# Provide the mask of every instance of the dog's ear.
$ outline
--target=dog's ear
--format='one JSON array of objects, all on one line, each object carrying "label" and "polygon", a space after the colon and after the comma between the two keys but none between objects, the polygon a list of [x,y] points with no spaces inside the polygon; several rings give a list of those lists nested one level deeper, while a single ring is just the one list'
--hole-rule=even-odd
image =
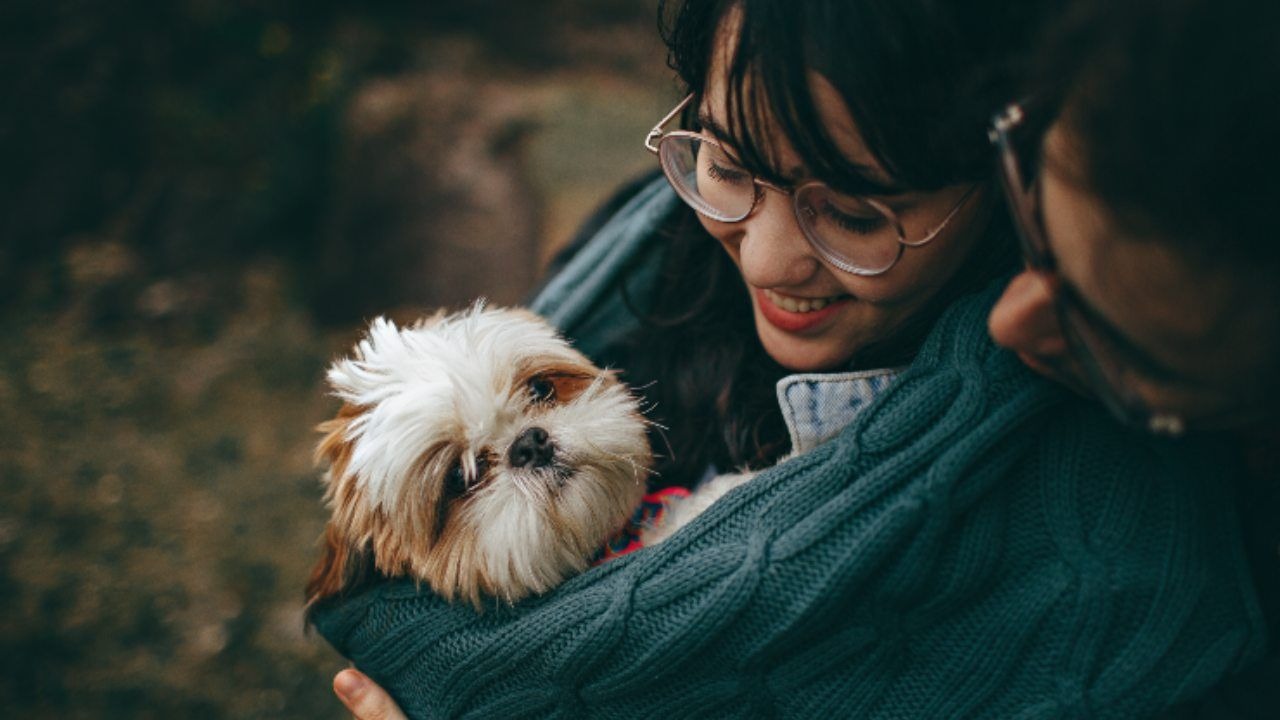
[{"label": "dog's ear", "polygon": [[346,436],[348,425],[365,410],[351,403],[344,403],[335,417],[318,424],[314,430],[325,435],[316,446],[314,459],[317,464],[328,464],[330,468],[330,477],[336,480],[344,474],[353,448]]},{"label": "dog's ear", "polygon": [[324,546],[321,558],[312,571],[306,586],[307,608],[311,607],[318,601],[341,594],[345,583],[349,551],[336,529],[330,524],[325,527]]},{"label": "dog's ear", "polygon": [[306,587],[306,607],[308,619],[317,603],[326,599],[349,594],[361,588],[375,577],[371,547],[355,548],[348,542],[331,522],[326,527],[322,557],[313,569]]},{"label": "dog's ear", "polygon": [[351,523],[356,497],[354,483],[347,473],[353,447],[346,435],[349,424],[363,412],[363,408],[348,403],[343,405],[335,417],[319,424],[316,429],[324,435],[316,447],[315,458],[317,463],[329,465],[326,475],[326,498],[334,507],[335,517],[327,523],[323,541],[324,546],[321,558],[313,569],[306,586],[306,614],[309,622],[315,604],[329,598],[351,593],[374,578],[375,573],[372,550],[366,542],[364,547],[357,547],[340,528],[340,523]]}]

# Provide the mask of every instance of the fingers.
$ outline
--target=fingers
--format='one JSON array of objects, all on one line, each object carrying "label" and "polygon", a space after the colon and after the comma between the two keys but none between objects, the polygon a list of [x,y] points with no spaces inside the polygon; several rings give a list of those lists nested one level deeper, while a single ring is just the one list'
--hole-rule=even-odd
[{"label": "fingers", "polygon": [[407,720],[407,718],[387,692],[363,674],[353,669],[344,669],[336,675],[333,682],[334,692],[352,713],[357,720]]}]

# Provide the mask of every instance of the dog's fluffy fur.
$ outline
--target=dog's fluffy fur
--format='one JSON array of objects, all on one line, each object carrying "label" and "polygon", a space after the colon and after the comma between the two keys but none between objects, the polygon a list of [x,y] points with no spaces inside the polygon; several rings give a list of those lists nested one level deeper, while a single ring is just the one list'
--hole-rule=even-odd
[{"label": "dog's fluffy fur", "polygon": [[439,314],[403,330],[385,319],[375,320],[351,357],[335,361],[327,375],[333,391],[344,403],[336,417],[322,424],[317,458],[328,465],[325,497],[333,512],[326,531],[324,555],[307,586],[309,604],[350,590],[375,570],[385,576],[409,576],[429,584],[437,594],[481,606],[484,596],[513,602],[531,593],[541,593],[584,568],[609,536],[625,523],[643,494],[650,456],[645,421],[635,398],[610,371],[598,369],[543,321],[528,311],[487,309],[480,305],[454,315]]}]

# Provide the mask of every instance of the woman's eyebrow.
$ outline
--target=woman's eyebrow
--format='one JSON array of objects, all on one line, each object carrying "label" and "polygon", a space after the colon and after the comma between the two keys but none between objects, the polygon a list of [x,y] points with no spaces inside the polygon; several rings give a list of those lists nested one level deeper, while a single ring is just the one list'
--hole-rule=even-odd
[{"label": "woman's eyebrow", "polygon": [[709,132],[718,140],[728,145],[732,146],[732,138],[729,132],[705,111],[700,111],[697,117],[697,121],[701,128]]},{"label": "woman's eyebrow", "polygon": [[891,205],[896,212],[914,204],[913,196],[917,191],[882,180],[878,168],[845,160],[845,170],[860,180],[858,187],[845,188],[831,183],[832,188],[838,192],[856,196],[874,197]]},{"label": "woman's eyebrow", "polygon": [[[850,192],[849,194],[861,196],[872,196],[884,199],[897,199],[913,191],[883,180],[878,169],[868,165],[853,162],[845,159],[845,165],[850,173],[858,176],[866,184],[860,192]],[[708,113],[704,110],[700,110],[697,116],[697,121],[702,129],[708,132],[717,140],[725,145],[731,150],[735,150],[732,135]],[[792,168],[789,177],[781,178],[792,185],[804,180],[804,168]]]}]

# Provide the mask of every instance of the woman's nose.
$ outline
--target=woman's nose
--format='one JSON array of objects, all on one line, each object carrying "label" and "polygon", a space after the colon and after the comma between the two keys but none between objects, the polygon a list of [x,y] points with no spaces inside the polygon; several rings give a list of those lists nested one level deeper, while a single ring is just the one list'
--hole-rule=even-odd
[{"label": "woman's nose", "polygon": [[800,285],[810,279],[820,265],[796,219],[790,195],[764,189],[763,195],[753,213],[741,223],[740,261],[744,278],[749,284],[760,287],[783,287]]},{"label": "woman's nose", "polygon": [[997,344],[1024,355],[1049,359],[1060,357],[1066,353],[1067,347],[1054,305],[1054,279],[1042,272],[1026,269],[1012,280],[992,310],[988,322],[990,334]]}]

